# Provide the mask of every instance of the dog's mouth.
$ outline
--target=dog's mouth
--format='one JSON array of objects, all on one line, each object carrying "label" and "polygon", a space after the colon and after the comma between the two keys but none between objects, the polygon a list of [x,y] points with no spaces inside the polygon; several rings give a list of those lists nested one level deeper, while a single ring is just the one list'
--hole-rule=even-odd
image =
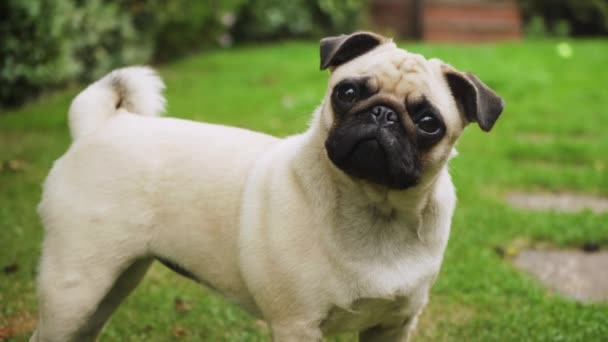
[{"label": "dog's mouth", "polygon": [[371,124],[369,125],[361,125],[351,134],[335,134],[325,142],[329,157],[336,166],[349,175],[358,178],[367,180],[377,184],[384,185],[397,189],[405,189],[418,183],[420,169],[414,146],[406,139],[397,135],[389,128]]}]

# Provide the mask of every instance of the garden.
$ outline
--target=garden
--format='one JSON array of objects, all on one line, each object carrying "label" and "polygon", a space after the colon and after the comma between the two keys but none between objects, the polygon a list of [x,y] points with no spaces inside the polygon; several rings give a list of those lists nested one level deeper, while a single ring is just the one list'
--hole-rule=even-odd
[{"label": "garden", "polygon": [[[474,72],[507,101],[505,110],[492,132],[486,133],[472,124],[458,142],[458,155],[449,165],[459,199],[444,263],[418,327],[414,341],[602,341],[608,336],[608,301],[580,301],[543,284],[538,278],[517,268],[516,261],[521,252],[528,249],[580,251],[587,254],[604,253],[608,247],[608,208],[581,206],[571,209],[517,205],[512,199],[515,194],[528,194],[584,196],[602,203],[608,196],[608,97],[606,93],[608,41],[604,38],[545,37],[520,41],[479,44],[430,43],[397,41],[405,50],[444,60],[460,69]],[[166,62],[157,48],[155,66],[167,85],[168,116],[242,127],[283,137],[306,130],[311,114],[324,95],[328,74],[319,70],[319,40],[306,36],[243,43],[227,48],[203,48],[201,53],[185,53]],[[23,99],[10,96],[11,106],[4,107],[0,115],[0,341],[27,341],[35,326],[37,309],[35,281],[43,231],[36,209],[44,179],[53,162],[71,145],[67,119],[68,105],[94,74],[72,71],[79,76],[55,82],[62,86],[40,87],[35,82],[23,81],[13,83],[37,94]],[[139,286],[114,315],[99,339],[103,341],[265,341],[270,337],[266,325],[207,289],[155,263]],[[594,271],[608,278],[608,269],[599,267]],[[351,341],[354,337],[347,335],[332,340]],[[111,66],[93,63],[105,72]],[[78,70],[90,70],[85,62]]]}]

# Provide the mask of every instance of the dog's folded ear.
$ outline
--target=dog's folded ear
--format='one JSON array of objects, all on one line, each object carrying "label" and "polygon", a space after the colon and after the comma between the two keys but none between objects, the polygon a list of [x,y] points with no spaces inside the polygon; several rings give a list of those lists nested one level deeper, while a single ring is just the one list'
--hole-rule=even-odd
[{"label": "dog's folded ear", "polygon": [[349,35],[342,35],[334,37],[329,37],[321,39],[320,44],[320,69],[334,68],[355,58],[371,50],[386,41],[385,37],[369,32],[357,32]]},{"label": "dog's folded ear", "polygon": [[464,73],[456,70],[451,67],[446,65],[443,70],[447,82],[457,103],[467,118],[471,122],[477,122],[481,129],[487,132],[491,130],[504,108],[505,104],[504,100],[472,73]]}]

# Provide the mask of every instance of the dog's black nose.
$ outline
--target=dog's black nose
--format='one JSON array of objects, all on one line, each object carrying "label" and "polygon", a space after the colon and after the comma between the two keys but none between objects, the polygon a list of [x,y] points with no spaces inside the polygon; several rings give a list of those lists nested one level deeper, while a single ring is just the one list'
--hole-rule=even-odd
[{"label": "dog's black nose", "polygon": [[393,110],[388,107],[384,106],[374,106],[371,111],[372,117],[375,122],[380,125],[389,125],[398,122],[398,118],[397,114]]}]

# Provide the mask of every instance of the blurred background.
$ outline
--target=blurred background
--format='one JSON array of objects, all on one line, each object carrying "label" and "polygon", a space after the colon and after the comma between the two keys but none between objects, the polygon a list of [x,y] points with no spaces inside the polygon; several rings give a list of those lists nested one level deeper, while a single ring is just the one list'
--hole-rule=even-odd
[{"label": "blurred background", "polygon": [[315,38],[363,29],[371,29],[402,40],[477,42],[535,38],[606,35],[608,31],[608,3],[604,0],[295,0],[209,0],[199,1],[177,0],[80,0],[3,0],[0,6],[0,106],[14,107],[45,90],[63,86],[72,81],[89,81],[119,66],[140,63],[164,63],[196,52],[288,38]]},{"label": "blurred background", "polygon": [[[283,137],[303,131],[326,91],[327,71],[319,72],[319,38],[359,30],[373,30],[394,38],[399,46],[427,57],[437,57],[462,70],[472,71],[507,101],[506,109],[490,134],[473,125],[468,126],[458,144],[459,155],[448,165],[459,195],[450,239],[441,272],[419,324],[415,341],[605,341],[608,334],[608,92],[608,0],[72,0],[0,0],[0,341],[27,341],[37,322],[35,278],[44,231],[36,212],[43,182],[53,163],[72,144],[66,120],[71,100],[90,82],[117,67],[133,64],[153,64],[167,85],[168,116],[242,127]],[[269,341],[268,327],[206,288],[177,275],[155,262],[142,283],[114,315],[99,341]],[[352,334],[331,341],[354,341]]]}]

